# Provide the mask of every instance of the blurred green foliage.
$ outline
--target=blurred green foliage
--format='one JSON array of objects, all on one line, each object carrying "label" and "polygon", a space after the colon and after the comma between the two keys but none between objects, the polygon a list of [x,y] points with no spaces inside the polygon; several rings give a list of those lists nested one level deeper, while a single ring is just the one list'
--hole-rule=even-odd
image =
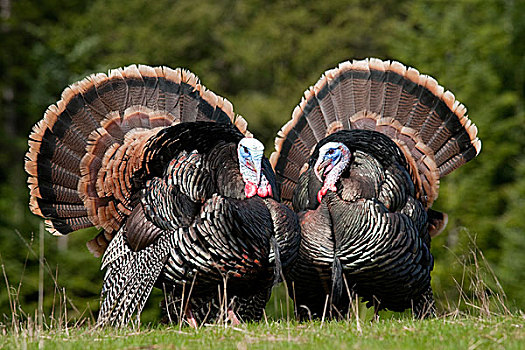
[{"label": "blurred green foliage", "polygon": [[[374,57],[398,60],[434,77],[468,107],[470,117],[479,126],[483,149],[479,157],[442,181],[440,196],[434,208],[448,212],[450,219],[447,230],[432,242],[436,263],[433,279],[436,295],[445,303],[458,298],[454,279],[461,281],[464,266],[460,263],[472,245],[469,234],[476,237],[476,242],[494,268],[513,306],[525,308],[525,222],[522,215],[525,205],[525,121],[524,102],[525,80],[525,2],[509,0],[419,1],[396,0],[378,1],[360,0],[312,1],[206,0],[195,2],[162,0],[152,1],[118,1],[2,0],[0,4],[0,232],[0,256],[6,278],[24,311],[34,314],[38,291],[38,238],[32,242],[33,232],[38,235],[39,220],[27,210],[28,195],[23,168],[23,159],[31,126],[41,118],[46,107],[58,100],[64,87],[90,74],[134,63],[187,68],[197,74],[208,88],[232,101],[236,112],[246,117],[252,132],[272,150],[274,135],[289,117],[305,89],[316,82],[322,72],[347,59]],[[100,261],[89,254],[83,243],[94,235],[93,229],[58,239],[46,234],[45,244],[48,269],[45,280],[46,310],[51,310],[55,286],[50,275],[57,275],[59,288],[65,288],[72,301],[81,312],[88,306],[95,312],[98,308],[98,297],[103,273],[99,271]],[[0,315],[11,313],[7,286],[0,288]]]}]

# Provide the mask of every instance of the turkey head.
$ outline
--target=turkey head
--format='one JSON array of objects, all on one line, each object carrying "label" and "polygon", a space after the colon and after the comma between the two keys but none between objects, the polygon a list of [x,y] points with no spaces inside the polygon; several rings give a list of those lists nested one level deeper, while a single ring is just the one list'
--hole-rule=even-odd
[{"label": "turkey head", "polygon": [[261,197],[273,196],[272,188],[265,175],[261,173],[261,162],[264,152],[264,146],[261,142],[254,138],[243,138],[239,143],[238,148],[239,166],[245,186],[245,197],[250,198],[257,194]]},{"label": "turkey head", "polygon": [[335,185],[351,160],[351,152],[343,143],[333,142],[329,142],[322,146],[319,152],[319,156],[314,166],[314,171],[316,176],[323,184],[317,195],[318,202],[320,202],[328,190],[337,191],[337,189]]}]

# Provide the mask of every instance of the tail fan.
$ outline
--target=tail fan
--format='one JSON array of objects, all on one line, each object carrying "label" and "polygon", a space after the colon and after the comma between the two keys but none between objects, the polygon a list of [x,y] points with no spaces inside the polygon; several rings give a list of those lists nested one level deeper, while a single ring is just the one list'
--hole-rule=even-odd
[{"label": "tail fan", "polygon": [[481,142],[477,137],[477,128],[466,115],[466,108],[456,100],[453,94],[439,85],[436,80],[396,61],[384,61],[372,59],[341,63],[337,68],[326,71],[315,85],[306,90],[300,103],[293,112],[292,119],[283,126],[275,141],[275,151],[271,156],[270,161],[275,170],[278,182],[282,184],[281,197],[285,202],[290,203],[300,174],[305,171],[310,154],[321,139],[338,130],[364,129],[382,132],[395,141],[407,158],[419,197],[428,209],[438,195],[439,179],[474,158],[481,151]]},{"label": "tail fan", "polygon": [[206,89],[195,75],[187,70],[133,65],[125,68],[110,70],[108,74],[94,74],[66,88],[58,102],[47,109],[43,119],[35,125],[29,139],[29,150],[25,158],[25,168],[29,176],[30,208],[33,213],[46,219],[47,230],[54,234],[61,235],[83,228],[94,226],[105,229],[105,237],[100,236],[96,244],[107,245],[131,210],[130,206],[133,174],[141,167],[144,147],[148,139],[167,126],[184,122],[201,121],[213,121],[234,125],[246,136],[252,135],[247,131],[247,123],[241,116],[234,114],[232,103]]}]

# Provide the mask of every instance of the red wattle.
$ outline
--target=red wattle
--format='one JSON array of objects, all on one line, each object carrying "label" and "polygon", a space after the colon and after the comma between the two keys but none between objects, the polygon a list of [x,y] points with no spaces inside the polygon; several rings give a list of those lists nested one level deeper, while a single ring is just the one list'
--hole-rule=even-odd
[{"label": "red wattle", "polygon": [[258,190],[257,186],[253,183],[251,182],[247,182],[245,185],[245,196],[248,198],[250,198],[257,194]]},{"label": "red wattle", "polygon": [[268,191],[266,186],[263,186],[258,188],[257,193],[259,196],[263,198],[267,196],[268,195]]},{"label": "red wattle", "polygon": [[270,196],[271,198],[273,195],[272,188],[270,184],[268,184],[264,186],[258,188],[257,194],[262,198]]},{"label": "red wattle", "polygon": [[327,187],[323,187],[318,191],[317,198],[318,202],[321,203],[323,196],[327,194],[328,189]]}]

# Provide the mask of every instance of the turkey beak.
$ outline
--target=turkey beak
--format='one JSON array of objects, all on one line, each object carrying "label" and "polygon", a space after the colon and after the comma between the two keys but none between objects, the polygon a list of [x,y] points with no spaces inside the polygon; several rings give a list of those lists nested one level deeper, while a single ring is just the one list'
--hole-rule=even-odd
[{"label": "turkey beak", "polygon": [[246,161],[246,165],[248,169],[255,173],[255,179],[254,183],[257,185],[259,184],[261,175],[261,164],[258,162],[251,159],[247,159]]},{"label": "turkey beak", "polygon": [[256,166],[255,166],[254,162],[250,159],[246,159],[246,163],[245,163],[247,168],[252,171],[257,172]]},{"label": "turkey beak", "polygon": [[330,169],[325,169],[331,165],[332,161],[331,159],[326,159],[321,162],[321,163],[317,165],[315,169],[315,173],[318,179],[322,182],[323,182],[323,178]]},{"label": "turkey beak", "polygon": [[256,177],[257,181],[257,185],[261,184],[260,183],[262,169],[261,171],[261,165],[260,163],[256,163],[255,165]]}]

